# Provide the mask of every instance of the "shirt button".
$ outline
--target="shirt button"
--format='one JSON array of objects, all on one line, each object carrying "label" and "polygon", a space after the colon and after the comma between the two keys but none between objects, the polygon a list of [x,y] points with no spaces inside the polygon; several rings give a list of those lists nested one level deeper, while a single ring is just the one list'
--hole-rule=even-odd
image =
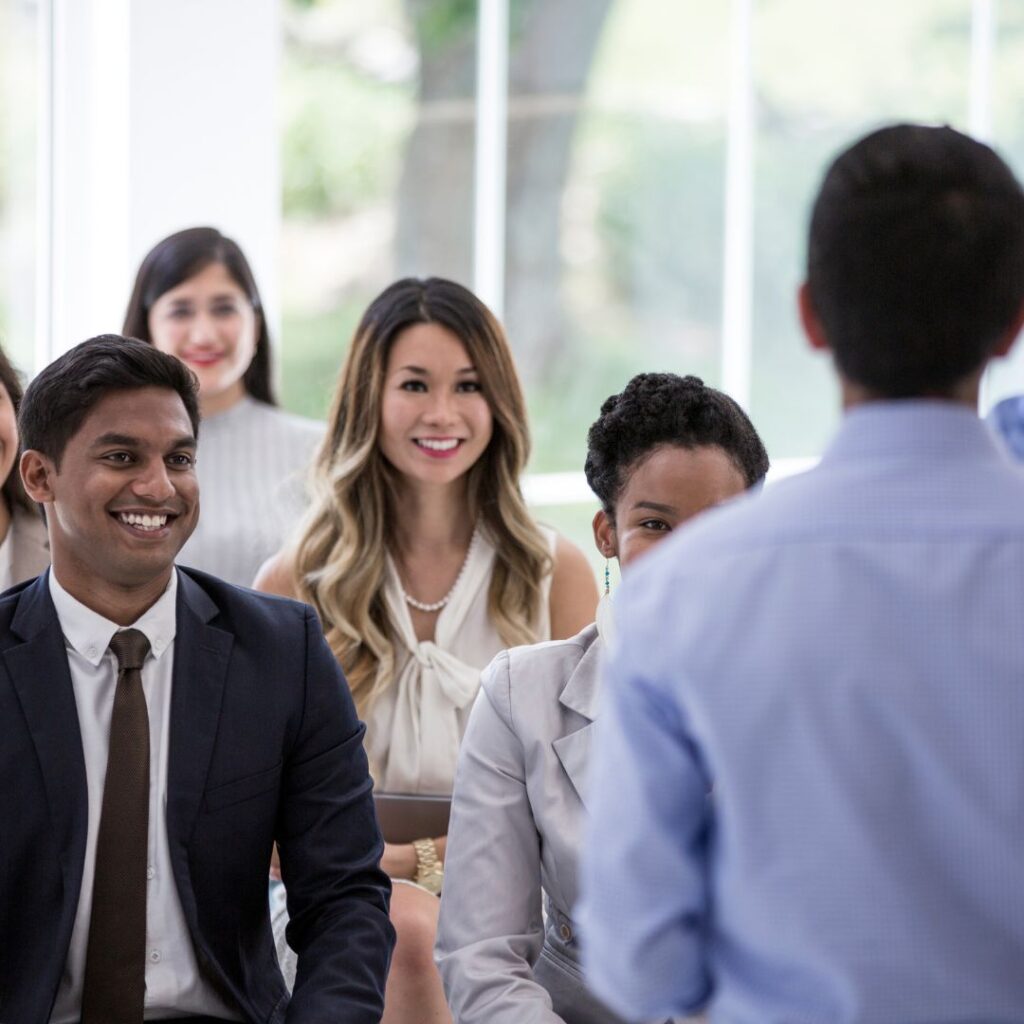
[{"label": "shirt button", "polygon": [[149,957],[150,962],[155,964],[161,962],[161,954],[159,950],[154,949],[150,952]]},{"label": "shirt button", "polygon": [[566,923],[563,922],[560,926],[559,933],[562,939],[567,942],[572,940],[573,934],[571,927]]},{"label": "shirt button", "polygon": [[146,875],[147,879],[152,880],[155,876],[156,872],[154,867],[150,865],[147,868]]},{"label": "shirt button", "polygon": [[91,659],[96,657],[97,652],[95,647],[90,646],[86,649],[86,653],[87,657]]}]

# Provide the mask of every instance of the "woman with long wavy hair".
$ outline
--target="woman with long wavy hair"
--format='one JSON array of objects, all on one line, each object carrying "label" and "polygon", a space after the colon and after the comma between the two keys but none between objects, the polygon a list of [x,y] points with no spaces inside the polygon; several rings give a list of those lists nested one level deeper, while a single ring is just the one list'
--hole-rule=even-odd
[{"label": "woman with long wavy hair", "polygon": [[[295,544],[267,563],[257,578],[256,588],[303,599],[316,609],[367,726],[366,749],[378,788],[392,792],[451,793],[459,744],[483,668],[498,651],[514,645],[571,636],[593,619],[598,594],[588,563],[576,547],[532,520],[518,484],[530,452],[525,403],[509,347],[498,321],[470,291],[448,280],[398,280],[372,302],[358,327],[341,372],[324,441],[314,465],[312,504]],[[432,956],[445,836],[427,836],[413,844],[386,844],[383,865],[393,878],[421,883],[396,885],[391,908],[399,939],[387,991],[385,1022],[450,1020]]]}]

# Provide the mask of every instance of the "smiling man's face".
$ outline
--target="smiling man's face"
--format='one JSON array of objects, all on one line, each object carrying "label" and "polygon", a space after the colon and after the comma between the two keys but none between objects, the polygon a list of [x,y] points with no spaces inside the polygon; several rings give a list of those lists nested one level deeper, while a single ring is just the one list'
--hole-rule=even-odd
[{"label": "smiling man's face", "polygon": [[132,590],[167,582],[175,557],[195,528],[200,507],[195,468],[196,439],[184,404],[176,391],[155,387],[110,392],[94,406],[66,446],[57,466],[41,452],[26,452],[21,465],[27,489],[34,500],[45,502],[54,570],[63,587],[80,599],[94,589]]}]

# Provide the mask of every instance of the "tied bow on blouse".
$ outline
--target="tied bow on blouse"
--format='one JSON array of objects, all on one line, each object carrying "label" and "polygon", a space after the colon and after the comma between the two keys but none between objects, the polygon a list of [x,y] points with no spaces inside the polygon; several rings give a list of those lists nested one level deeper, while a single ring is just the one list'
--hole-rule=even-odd
[{"label": "tied bow on blouse", "polygon": [[[461,712],[471,704],[479,689],[482,665],[469,665],[450,652],[476,601],[485,601],[495,554],[489,544],[473,544],[470,550],[462,576],[437,619],[434,641],[417,641],[394,564],[389,557],[385,594],[396,633],[396,645],[409,654],[396,680],[396,695],[385,771],[378,781],[382,791],[438,793],[450,793],[465,720]],[[402,652],[397,650],[398,664],[402,663]]]}]

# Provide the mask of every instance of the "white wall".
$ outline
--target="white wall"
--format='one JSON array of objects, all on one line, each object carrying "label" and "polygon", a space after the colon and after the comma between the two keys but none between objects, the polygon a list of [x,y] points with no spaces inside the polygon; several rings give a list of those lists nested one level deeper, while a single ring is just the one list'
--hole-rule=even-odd
[{"label": "white wall", "polygon": [[280,37],[279,0],[52,0],[53,55],[48,79],[52,90],[52,223],[45,232],[53,300],[51,321],[40,323],[39,359],[55,355],[92,334],[119,330],[135,270],[148,248],[168,233],[191,225],[212,224],[237,239],[250,258],[273,326],[278,320],[277,249],[280,214],[277,101]]}]

